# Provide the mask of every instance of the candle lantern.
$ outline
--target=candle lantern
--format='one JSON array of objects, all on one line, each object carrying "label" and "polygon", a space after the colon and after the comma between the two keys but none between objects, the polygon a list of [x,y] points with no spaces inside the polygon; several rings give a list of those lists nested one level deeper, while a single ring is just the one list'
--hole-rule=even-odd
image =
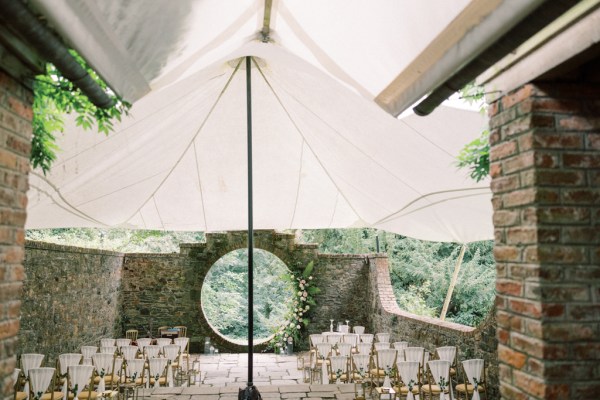
[{"label": "candle lantern", "polygon": [[359,380],[355,380],[354,383],[354,399],[357,400],[365,400],[366,398],[366,385],[363,381]]}]

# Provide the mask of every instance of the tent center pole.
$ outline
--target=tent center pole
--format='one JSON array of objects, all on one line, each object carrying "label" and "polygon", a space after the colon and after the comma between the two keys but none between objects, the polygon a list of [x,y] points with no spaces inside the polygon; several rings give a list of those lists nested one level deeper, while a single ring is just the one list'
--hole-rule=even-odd
[{"label": "tent center pole", "polygon": [[252,128],[251,75],[251,57],[246,55],[246,80],[247,114],[247,161],[248,165],[247,169],[248,177],[248,380],[247,385],[249,389],[253,384],[253,292],[253,218],[252,159]]}]

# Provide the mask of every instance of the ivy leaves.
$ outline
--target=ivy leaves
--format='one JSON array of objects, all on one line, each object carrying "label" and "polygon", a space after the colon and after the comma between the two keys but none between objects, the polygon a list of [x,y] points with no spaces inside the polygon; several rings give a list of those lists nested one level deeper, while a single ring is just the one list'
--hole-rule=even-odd
[{"label": "ivy leaves", "polygon": [[107,134],[114,129],[114,121],[120,121],[123,114],[127,115],[131,105],[113,93],[96,73],[85,62],[77,53],[71,50],[71,53],[97,83],[100,87],[106,91],[113,100],[113,105],[106,109],[96,107],[72,82],[67,79],[51,64],[47,64],[45,74],[37,76],[34,83],[33,122],[33,128],[32,149],[30,159],[34,168],[41,168],[44,174],[48,172],[53,162],[56,158],[56,153],[59,149],[56,143],[56,132],[64,132],[64,124],[63,115],[73,113],[77,114],[75,120],[77,125],[88,131],[96,127],[97,131]]}]

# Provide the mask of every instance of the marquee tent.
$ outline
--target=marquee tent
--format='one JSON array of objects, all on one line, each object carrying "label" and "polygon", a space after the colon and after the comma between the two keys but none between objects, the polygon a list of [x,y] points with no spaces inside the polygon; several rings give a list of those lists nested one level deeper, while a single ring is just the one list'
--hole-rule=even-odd
[{"label": "marquee tent", "polygon": [[153,91],[134,103],[130,115],[108,136],[80,131],[71,119],[59,141],[62,151],[47,177],[38,171],[32,172],[27,227],[96,226],[150,229],[215,231],[245,229],[247,223],[245,74],[239,57],[253,55],[254,183],[254,228],[261,229],[376,227],[422,239],[464,242],[490,238],[492,233],[489,182],[474,183],[453,164],[460,147],[478,135],[485,126],[484,116],[471,111],[442,108],[426,119],[412,115],[398,120],[335,79],[276,44],[253,41],[219,61],[175,83]]}]

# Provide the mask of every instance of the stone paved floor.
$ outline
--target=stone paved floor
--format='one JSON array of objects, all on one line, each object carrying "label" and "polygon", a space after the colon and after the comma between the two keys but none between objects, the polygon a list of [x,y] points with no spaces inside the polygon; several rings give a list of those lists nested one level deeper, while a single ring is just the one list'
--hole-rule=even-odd
[{"label": "stone paved floor", "polygon": [[[354,398],[354,385],[350,384],[310,385],[303,382],[302,371],[297,369],[296,356],[285,356],[270,354],[255,354],[253,365],[254,383],[259,390],[264,400],[318,400],[325,399],[350,400]],[[201,386],[147,389],[140,390],[139,397],[155,400],[237,400],[238,389],[246,386],[248,369],[247,354],[221,354],[214,356],[200,355],[201,379]]]}]

